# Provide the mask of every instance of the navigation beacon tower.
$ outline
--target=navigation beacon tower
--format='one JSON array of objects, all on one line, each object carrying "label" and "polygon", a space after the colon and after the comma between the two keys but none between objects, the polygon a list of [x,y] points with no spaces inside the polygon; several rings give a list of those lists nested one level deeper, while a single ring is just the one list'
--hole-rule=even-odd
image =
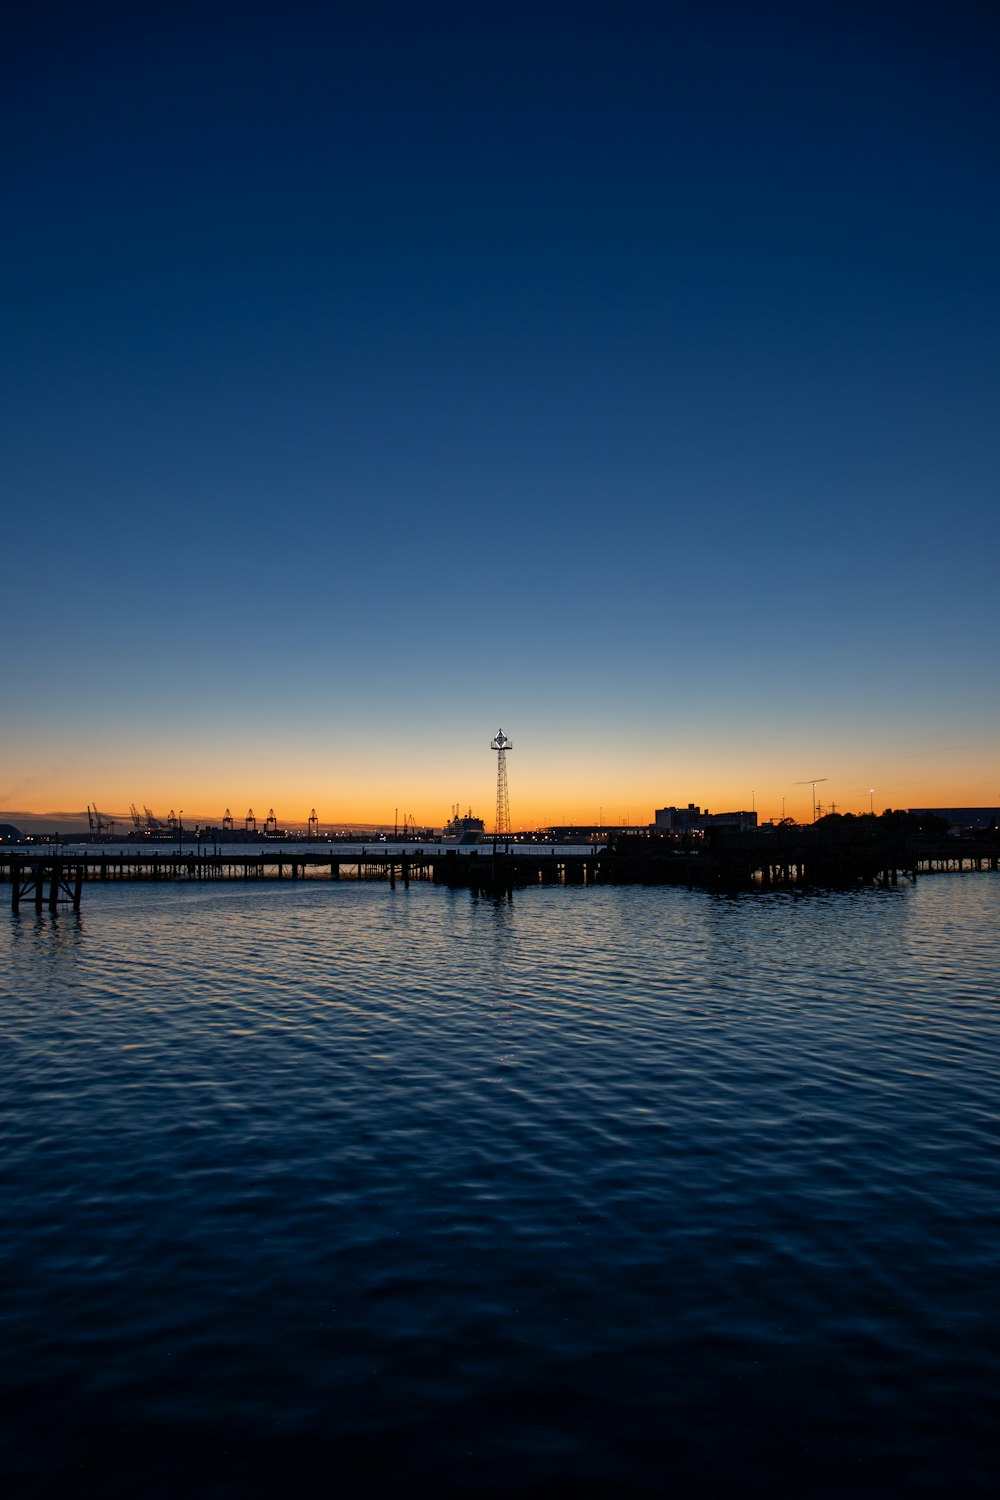
[{"label": "navigation beacon tower", "polygon": [[494,838],[511,837],[505,752],[513,748],[512,744],[500,728],[491,742],[491,748],[498,753],[498,768],[495,825]]}]

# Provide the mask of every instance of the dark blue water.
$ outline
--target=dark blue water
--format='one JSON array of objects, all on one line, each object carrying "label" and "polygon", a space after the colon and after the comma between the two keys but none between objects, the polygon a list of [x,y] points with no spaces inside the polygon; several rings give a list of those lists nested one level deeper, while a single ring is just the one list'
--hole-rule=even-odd
[{"label": "dark blue water", "polygon": [[723,899],[674,889],[536,889],[502,905],[437,888],[307,882],[257,887],[86,887],[81,916],[3,912],[0,924],[0,1475],[13,1495],[218,1496],[439,1493],[844,1495],[993,1493],[1000,1427],[998,878],[943,876],[892,892]]}]

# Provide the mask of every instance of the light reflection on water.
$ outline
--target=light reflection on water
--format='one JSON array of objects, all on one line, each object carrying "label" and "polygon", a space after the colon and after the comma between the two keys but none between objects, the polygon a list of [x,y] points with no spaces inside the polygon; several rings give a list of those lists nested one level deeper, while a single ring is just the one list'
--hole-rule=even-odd
[{"label": "light reflection on water", "polygon": [[394,1492],[422,1481],[453,1492],[572,1488],[575,1493],[701,1491],[987,1493],[997,1414],[997,923],[1000,882],[988,875],[944,877],[894,891],[720,898],[683,890],[540,888],[501,902],[423,885],[87,886],[81,914],[3,914],[0,948],[10,985],[0,1013],[2,1436],[0,1468],[20,1494],[261,1493]]}]

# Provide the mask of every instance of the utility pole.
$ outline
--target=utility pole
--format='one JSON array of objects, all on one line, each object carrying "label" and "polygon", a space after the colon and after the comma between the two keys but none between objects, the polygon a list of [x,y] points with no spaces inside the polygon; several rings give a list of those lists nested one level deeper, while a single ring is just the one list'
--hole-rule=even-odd
[{"label": "utility pole", "polygon": [[829,779],[824,777],[810,779],[809,777],[794,784],[803,785],[809,784],[812,788],[812,800],[813,822],[815,823],[817,816],[817,809],[815,789],[817,785]]}]

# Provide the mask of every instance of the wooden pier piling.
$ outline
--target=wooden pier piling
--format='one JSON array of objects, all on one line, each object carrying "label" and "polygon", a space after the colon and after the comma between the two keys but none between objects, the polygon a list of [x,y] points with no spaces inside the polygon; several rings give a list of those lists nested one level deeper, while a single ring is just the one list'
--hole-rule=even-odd
[{"label": "wooden pier piling", "polygon": [[75,912],[80,910],[83,883],[85,871],[83,862],[68,861],[60,857],[48,858],[25,858],[14,854],[7,862],[0,862],[0,879],[9,879],[11,886],[11,908],[17,913],[24,898],[30,898],[38,914],[46,903],[45,892],[48,886],[47,904],[49,911],[56,912],[60,904],[69,904]]}]

